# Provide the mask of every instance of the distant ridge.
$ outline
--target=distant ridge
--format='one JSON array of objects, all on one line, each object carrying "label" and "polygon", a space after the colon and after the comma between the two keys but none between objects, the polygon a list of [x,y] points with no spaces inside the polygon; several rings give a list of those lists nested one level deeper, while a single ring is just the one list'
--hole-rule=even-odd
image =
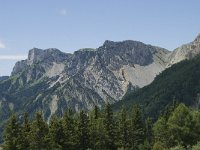
[{"label": "distant ridge", "polygon": [[28,54],[28,58],[25,60],[17,62],[13,69],[12,74],[7,80],[0,82],[0,121],[3,121],[7,119],[12,110],[18,114],[22,112],[27,112],[32,116],[36,111],[41,110],[44,114],[45,119],[48,121],[53,114],[62,115],[67,108],[70,108],[78,112],[82,109],[89,111],[96,105],[102,108],[107,101],[112,104],[120,101],[126,92],[143,87],[150,84],[162,71],[176,63],[186,59],[190,59],[196,56],[200,52],[199,43],[199,35],[193,42],[191,42],[178,48],[171,52],[166,49],[136,41],[127,40],[125,41],[117,42],[106,40],[103,45],[98,48],[94,49],[87,48],[78,50],[71,54],[62,52],[56,48],[46,49],[44,50],[36,48],[31,49]]}]

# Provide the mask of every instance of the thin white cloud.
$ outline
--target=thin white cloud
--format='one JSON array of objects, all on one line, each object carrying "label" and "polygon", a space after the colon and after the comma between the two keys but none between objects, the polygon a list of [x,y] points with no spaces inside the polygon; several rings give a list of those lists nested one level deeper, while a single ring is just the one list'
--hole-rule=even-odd
[{"label": "thin white cloud", "polygon": [[63,16],[67,15],[67,11],[65,9],[61,9],[60,11],[59,9],[59,14]]},{"label": "thin white cloud", "polygon": [[6,47],[4,43],[0,41],[0,49],[6,48]]},{"label": "thin white cloud", "polygon": [[0,55],[0,60],[22,60],[27,59],[27,55]]}]

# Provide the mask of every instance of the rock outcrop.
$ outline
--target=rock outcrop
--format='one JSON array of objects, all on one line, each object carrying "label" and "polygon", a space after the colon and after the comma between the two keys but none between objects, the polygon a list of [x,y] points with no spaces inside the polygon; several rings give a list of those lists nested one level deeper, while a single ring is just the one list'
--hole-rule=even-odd
[{"label": "rock outcrop", "polygon": [[67,108],[73,109],[76,111],[80,111],[80,109],[89,110],[93,108],[95,104],[101,108],[106,102],[114,103],[120,100],[128,90],[145,86],[151,83],[158,74],[168,67],[182,60],[192,58],[200,52],[200,35],[194,41],[178,48],[171,52],[163,48],[145,44],[137,41],[123,41],[121,42],[105,41],[103,45],[96,49],[87,48],[76,51],[72,54],[63,53],[57,49],[48,49],[44,50],[35,48],[29,51],[28,59],[16,63],[11,76],[7,80],[0,82],[0,101],[1,107],[0,111],[3,111],[0,121],[4,120],[9,114],[10,110],[20,113],[26,111],[32,116],[37,110],[42,110],[47,121],[54,114],[62,115]]},{"label": "rock outcrop", "polygon": [[182,46],[177,48],[171,53],[169,57],[169,61],[168,66],[170,66],[176,63],[186,59],[190,59],[194,57],[195,56],[200,53],[200,33],[195,39],[193,42],[186,44],[182,45]]}]

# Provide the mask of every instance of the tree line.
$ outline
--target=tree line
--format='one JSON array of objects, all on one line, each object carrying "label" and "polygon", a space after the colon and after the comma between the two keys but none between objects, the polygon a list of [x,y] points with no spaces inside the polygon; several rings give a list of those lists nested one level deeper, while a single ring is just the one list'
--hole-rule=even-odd
[{"label": "tree line", "polygon": [[197,110],[193,110],[187,107],[183,104],[175,104],[168,108],[165,113],[160,116],[157,121],[153,123],[152,119],[149,118],[145,119],[142,116],[141,108],[137,105],[134,106],[131,114],[127,114],[126,109],[122,107],[120,112],[114,114],[109,103],[107,103],[103,111],[100,111],[97,106],[89,113],[82,111],[79,113],[75,113],[71,110],[67,110],[63,116],[63,117],[52,116],[49,124],[45,121],[41,112],[37,112],[34,119],[30,120],[27,113],[24,114],[22,123],[15,114],[11,116],[6,125],[4,132],[2,146],[4,150],[88,150],[153,150],[163,150],[167,149],[176,150],[183,150],[187,149],[198,150],[200,149],[200,130],[200,112]]}]

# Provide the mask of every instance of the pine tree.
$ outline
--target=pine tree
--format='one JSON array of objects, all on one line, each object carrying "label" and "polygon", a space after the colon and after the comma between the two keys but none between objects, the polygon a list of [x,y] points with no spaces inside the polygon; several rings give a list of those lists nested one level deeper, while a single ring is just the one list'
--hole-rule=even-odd
[{"label": "pine tree", "polygon": [[131,143],[132,149],[133,149],[137,150],[140,144],[143,144],[145,138],[144,125],[142,119],[140,107],[137,105],[136,104],[133,108],[132,122],[131,127]]},{"label": "pine tree", "polygon": [[95,106],[93,111],[90,113],[89,120],[89,129],[90,141],[89,139],[90,143],[90,148],[92,149],[96,149],[98,148],[97,144],[98,146],[98,141],[99,139],[97,126],[98,122],[99,114],[99,108],[96,106]]},{"label": "pine tree", "polygon": [[196,143],[196,139],[194,135],[193,129],[195,124],[193,121],[192,117],[193,117],[191,112],[190,109],[183,104],[180,104],[174,111],[170,116],[168,120],[169,129],[170,133],[173,138],[172,140],[176,142],[176,144],[180,144],[184,146],[185,147],[187,147],[187,145],[194,144]]},{"label": "pine tree", "polygon": [[120,113],[119,128],[119,144],[121,148],[122,146],[123,150],[127,149],[130,145],[129,144],[129,130],[128,132],[129,128],[127,118],[127,114],[125,109],[126,108],[122,107],[121,114]]},{"label": "pine tree", "polygon": [[12,115],[8,121],[8,123],[7,123],[3,137],[4,138],[3,149],[6,150],[18,150],[18,144],[20,143],[18,143],[20,131],[20,127],[16,117],[15,115]]},{"label": "pine tree", "polygon": [[79,144],[79,148],[77,149],[84,150],[85,150],[89,148],[89,122],[87,114],[83,111],[81,111],[80,114],[78,122],[78,134]]},{"label": "pine tree", "polygon": [[146,142],[150,144],[151,142],[152,144],[153,138],[152,140],[153,136],[153,131],[152,130],[153,126],[153,122],[151,118],[147,118],[145,122],[145,132]]},{"label": "pine tree", "polygon": [[172,144],[168,141],[170,140],[169,135],[169,131],[166,118],[164,117],[160,117],[153,126],[153,132],[155,143],[163,143],[161,144],[165,146],[166,147],[170,145],[168,144]]},{"label": "pine tree", "polygon": [[106,150],[115,150],[116,148],[116,144],[115,142],[116,138],[115,127],[115,123],[113,117],[113,113],[111,109],[111,107],[109,103],[107,103],[105,107],[105,119],[104,117],[105,121],[104,119],[105,131],[105,137],[106,135],[105,144]]},{"label": "pine tree", "polygon": [[51,144],[51,149],[54,150],[54,149],[58,150],[62,150],[66,149],[64,147],[64,133],[62,123],[60,119],[59,119],[55,116],[54,115],[51,119],[49,127],[49,135],[48,135],[50,146]]},{"label": "pine tree", "polygon": [[77,148],[78,142],[76,128],[77,126],[75,120],[72,115],[73,115],[71,110],[67,110],[69,111],[66,111],[62,120],[63,129],[64,135],[64,147],[69,149],[72,150],[76,150]]},{"label": "pine tree", "polygon": [[97,123],[97,142],[96,149],[94,150],[103,150],[101,149],[105,150],[106,148],[106,134],[104,122],[105,119],[103,118],[98,118]]},{"label": "pine tree", "polygon": [[46,138],[48,134],[48,126],[46,122],[44,120],[41,112],[37,112],[36,115],[36,117],[32,124],[30,134],[30,149],[33,150],[41,150],[50,149],[49,146],[48,142],[47,144],[47,140]]},{"label": "pine tree", "polygon": [[164,112],[163,116],[168,120],[169,117],[173,111],[177,108],[179,104],[178,100],[174,97],[173,98],[172,104],[166,107]]},{"label": "pine tree", "polygon": [[22,149],[30,149],[30,141],[29,137],[30,135],[31,125],[29,121],[28,114],[26,113],[24,113],[24,120],[22,126],[22,130],[21,128],[22,132],[22,137],[23,135],[22,139],[23,143],[22,145]]}]

